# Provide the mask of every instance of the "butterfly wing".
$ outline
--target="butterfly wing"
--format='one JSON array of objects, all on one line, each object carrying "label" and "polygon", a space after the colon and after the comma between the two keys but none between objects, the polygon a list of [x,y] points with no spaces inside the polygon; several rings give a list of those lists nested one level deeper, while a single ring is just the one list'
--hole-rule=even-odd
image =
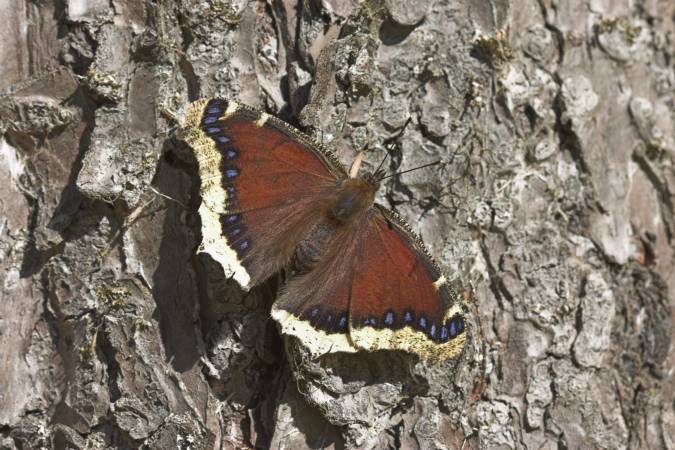
[{"label": "butterfly wing", "polygon": [[451,287],[429,255],[421,241],[397,215],[377,206],[377,213],[373,215],[363,237],[352,287],[351,321],[350,336],[357,346],[364,349],[398,349],[416,353],[430,359],[446,359],[457,355],[463,348],[465,341],[463,311],[465,298]]},{"label": "butterfly wing", "polygon": [[420,241],[397,215],[376,206],[358,223],[337,232],[327,254],[310,273],[294,278],[288,283],[282,296],[274,303],[272,316],[281,323],[283,332],[299,337],[312,353],[353,352],[360,350],[396,349],[415,353],[428,360],[443,360],[458,355],[465,345],[464,298],[448,284]]},{"label": "butterfly wing", "polygon": [[298,243],[322,213],[314,206],[347,175],[334,156],[312,143],[309,138],[275,118],[225,99],[205,99],[192,103],[188,108],[183,129],[184,140],[193,148],[199,167],[201,202],[199,213],[202,223],[202,242],[200,250],[209,254],[222,265],[227,276],[231,276],[246,290],[263,281],[283,267],[290,259]]},{"label": "butterfly wing", "polygon": [[344,239],[354,234],[356,226],[337,232],[325,247],[327,252],[311,271],[292,277],[286,284],[272,307],[272,317],[279,322],[283,333],[298,337],[312,354],[318,355],[333,352],[354,352],[358,350],[348,336],[353,272],[353,257],[357,252],[357,242]]}]

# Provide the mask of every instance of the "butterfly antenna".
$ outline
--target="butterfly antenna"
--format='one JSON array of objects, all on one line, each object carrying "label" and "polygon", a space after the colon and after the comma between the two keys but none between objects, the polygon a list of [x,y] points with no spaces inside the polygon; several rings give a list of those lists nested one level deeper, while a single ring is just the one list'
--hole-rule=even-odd
[{"label": "butterfly antenna", "polygon": [[[360,151],[357,155],[350,169],[349,174],[349,178],[355,178],[361,165],[364,158],[366,149],[369,147],[367,143],[364,150]],[[391,141],[399,138],[403,133],[408,124],[411,122],[411,118],[409,117],[406,122],[398,133],[393,137],[388,140]],[[378,174],[378,173],[389,156],[389,151],[385,149],[386,153],[384,157],[373,174]]]},{"label": "butterfly antenna", "polygon": [[384,141],[384,146],[386,153],[384,157],[381,162],[373,173],[373,175],[377,176],[383,173],[380,171],[385,162],[390,155],[388,148],[390,144],[391,144],[400,138],[404,134],[405,130],[412,120],[413,118],[409,117],[399,131],[393,136]]},{"label": "butterfly antenna", "polygon": [[378,166],[374,173],[378,173],[382,167],[384,163],[389,156],[389,152],[385,150],[386,152],[386,153],[380,164]]},{"label": "butterfly antenna", "polygon": [[408,118],[404,124],[398,132],[393,136],[385,140],[385,147],[399,139],[403,134],[405,130],[412,120],[412,119],[413,118],[409,117]]},{"label": "butterfly antenna", "polygon": [[403,171],[388,175],[382,177],[377,180],[381,181],[387,178],[406,173],[416,170],[432,166],[437,165],[441,163],[441,160],[439,160],[434,162]]},{"label": "butterfly antenna", "polygon": [[388,141],[394,141],[402,136],[405,130],[412,120],[413,119],[409,116],[405,123],[404,124],[399,131],[395,135],[388,139]]}]

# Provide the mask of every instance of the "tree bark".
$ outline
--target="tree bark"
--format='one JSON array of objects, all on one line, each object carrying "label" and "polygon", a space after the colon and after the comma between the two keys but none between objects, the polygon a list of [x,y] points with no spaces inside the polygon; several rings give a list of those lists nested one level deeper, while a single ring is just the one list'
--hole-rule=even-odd
[{"label": "tree bark", "polygon": [[[197,0],[2,0],[0,129],[0,449],[182,448],[286,448],[675,449],[672,333],[675,301],[675,176],[673,40],[675,7],[672,1],[438,0],[207,1]],[[399,211],[422,237],[450,278],[472,293],[474,309],[467,349],[459,359],[428,365],[405,353],[381,352],[308,358],[299,342],[280,336],[268,313],[280,280],[244,294],[207,255],[199,255],[198,180],[192,151],[180,140],[180,120],[188,102],[207,96],[226,96],[277,115],[333,148],[346,166],[363,147],[368,149],[366,165],[377,164],[387,148],[392,155],[388,170],[404,170],[439,159],[443,165],[390,178],[378,195],[378,202]]]}]

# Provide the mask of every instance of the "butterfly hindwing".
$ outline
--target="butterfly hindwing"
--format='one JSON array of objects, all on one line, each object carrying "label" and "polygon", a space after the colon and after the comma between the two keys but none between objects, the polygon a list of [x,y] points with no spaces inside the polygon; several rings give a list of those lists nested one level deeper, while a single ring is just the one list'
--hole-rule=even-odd
[{"label": "butterfly hindwing", "polygon": [[282,296],[274,303],[272,316],[281,323],[283,332],[299,337],[312,353],[353,352],[360,350],[396,349],[416,353],[428,360],[442,360],[458,355],[465,345],[463,297],[449,286],[419,241],[395,214],[374,206],[360,222],[335,234],[324,256],[310,272],[289,281]]},{"label": "butterfly hindwing", "polygon": [[223,266],[226,275],[231,276],[246,290],[263,281],[287,264],[297,244],[319,216],[319,209],[312,207],[346,175],[337,160],[328,153],[320,150],[305,136],[275,118],[225,99],[204,99],[191,104],[186,114],[183,137],[194,150],[199,166],[201,201],[199,212],[202,222],[202,244],[200,250],[208,253]]},{"label": "butterfly hindwing", "polygon": [[428,359],[444,359],[455,356],[462,350],[465,340],[463,310],[464,298],[452,288],[428,254],[418,237],[413,234],[398,216],[377,205],[362,236],[352,282],[352,292],[350,337],[357,347],[369,350],[384,349],[396,349],[417,353]]},{"label": "butterfly hindwing", "polygon": [[354,230],[343,230],[335,234],[325,247],[326,252],[318,263],[308,272],[292,277],[283,288],[281,294],[272,306],[272,316],[281,326],[282,332],[300,338],[306,348],[314,355],[336,352],[353,352],[357,351],[350,339],[348,334],[350,322],[349,311],[351,302],[352,259],[356,252],[356,242],[342,239],[353,236]]}]

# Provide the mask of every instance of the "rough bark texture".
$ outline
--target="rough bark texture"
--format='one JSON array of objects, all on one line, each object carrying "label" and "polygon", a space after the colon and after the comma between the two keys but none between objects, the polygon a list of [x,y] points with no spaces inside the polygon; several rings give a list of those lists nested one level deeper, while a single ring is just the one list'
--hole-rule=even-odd
[{"label": "rough bark texture", "polygon": [[[0,348],[0,449],[75,448],[382,448],[675,449],[672,334],[675,300],[675,179],[673,38],[675,10],[672,0],[368,0],[238,1],[215,0],[0,0],[4,25],[0,30]],[[477,313],[468,349],[459,360],[429,367],[402,353],[339,355],[309,360],[295,341],[284,341],[268,314],[278,280],[245,296],[208,257],[194,255],[199,236],[196,166],[189,149],[179,140],[178,121],[188,101],[215,94],[236,97],[291,122],[334,148],[345,164],[367,144],[369,166],[390,150],[390,170],[405,169],[440,158],[444,165],[391,178],[379,194],[379,201],[400,211],[420,233],[449,275],[473,291]],[[402,138],[392,139],[410,117]]]}]

